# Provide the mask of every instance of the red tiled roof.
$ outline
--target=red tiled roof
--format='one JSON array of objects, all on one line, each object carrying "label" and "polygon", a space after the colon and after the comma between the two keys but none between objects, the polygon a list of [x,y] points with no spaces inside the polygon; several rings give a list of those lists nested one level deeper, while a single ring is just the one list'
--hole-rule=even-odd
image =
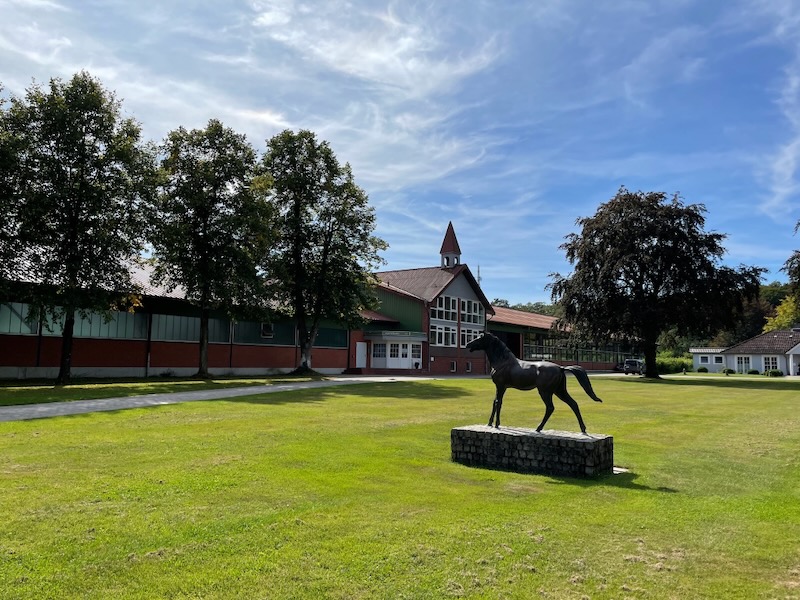
[{"label": "red tiled roof", "polygon": [[723,350],[722,353],[727,354],[785,354],[790,350],[800,344],[800,331],[788,329],[768,332],[759,335]]},{"label": "red tiled roof", "polygon": [[449,222],[442,246],[440,250],[440,254],[462,254],[453,228],[452,222]]},{"label": "red tiled roof", "polygon": [[495,312],[495,316],[491,320],[492,323],[500,323],[512,325],[523,326],[546,330],[550,329],[557,318],[545,315],[496,306],[492,306]]},{"label": "red tiled roof", "polygon": [[466,278],[481,302],[487,307],[487,311],[492,314],[492,307],[466,264],[461,264],[451,268],[433,267],[379,272],[375,274],[384,288],[428,302],[434,301],[458,276],[463,274]]},{"label": "red tiled roof", "polygon": [[464,269],[466,265],[459,265],[452,268],[433,267],[381,272],[375,273],[381,283],[390,288],[396,288],[401,291],[428,302],[434,300]]}]

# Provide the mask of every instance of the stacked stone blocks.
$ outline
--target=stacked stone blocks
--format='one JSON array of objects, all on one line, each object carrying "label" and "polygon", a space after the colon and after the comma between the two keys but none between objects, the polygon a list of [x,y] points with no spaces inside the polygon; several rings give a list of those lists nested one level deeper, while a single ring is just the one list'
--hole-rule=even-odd
[{"label": "stacked stone blocks", "polygon": [[451,459],[459,464],[519,472],[578,477],[591,477],[613,473],[613,437],[601,434],[587,434],[550,430],[539,432],[533,429],[505,427],[495,428],[485,425],[473,425],[451,429]]}]

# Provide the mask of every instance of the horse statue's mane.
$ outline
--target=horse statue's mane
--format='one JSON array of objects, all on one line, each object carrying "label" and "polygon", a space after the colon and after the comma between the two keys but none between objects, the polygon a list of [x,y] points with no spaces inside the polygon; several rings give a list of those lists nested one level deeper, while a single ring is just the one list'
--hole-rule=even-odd
[{"label": "horse statue's mane", "polygon": [[516,357],[504,342],[496,336],[488,332],[484,333],[484,335],[490,342],[490,346],[486,350],[490,363],[495,361],[492,359],[497,359],[501,361],[512,359],[516,360]]}]

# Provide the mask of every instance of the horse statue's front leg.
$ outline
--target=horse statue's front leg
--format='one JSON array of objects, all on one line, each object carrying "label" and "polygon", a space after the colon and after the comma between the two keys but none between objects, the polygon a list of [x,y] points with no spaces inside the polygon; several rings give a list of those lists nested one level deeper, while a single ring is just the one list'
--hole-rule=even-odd
[{"label": "horse statue's front leg", "polygon": [[503,396],[505,392],[505,388],[497,386],[497,392],[495,398],[493,402],[493,407],[488,424],[489,427],[495,426],[493,427],[500,428],[500,414],[502,406]]},{"label": "horse statue's front leg", "polygon": [[496,396],[493,401],[493,406],[491,414],[488,422],[488,426],[492,428],[496,413],[499,419],[499,406],[498,399]]}]

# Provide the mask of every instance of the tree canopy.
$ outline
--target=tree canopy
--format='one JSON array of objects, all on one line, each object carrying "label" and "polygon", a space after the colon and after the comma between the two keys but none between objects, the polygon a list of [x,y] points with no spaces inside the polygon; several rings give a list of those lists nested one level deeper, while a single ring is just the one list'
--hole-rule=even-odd
[{"label": "tree canopy", "polygon": [[800,303],[795,296],[791,295],[784,298],[779,305],[774,315],[768,318],[763,327],[763,332],[767,332],[784,329],[789,329],[800,322]]},{"label": "tree canopy", "polygon": [[610,201],[600,205],[595,215],[577,220],[582,232],[569,234],[561,247],[574,270],[568,277],[553,273],[552,298],[565,310],[561,321],[582,335],[598,341],[613,339],[633,341],[644,351],[648,377],[657,377],[656,360],[657,339],[662,332],[674,327],[675,335],[707,335],[734,324],[741,313],[744,299],[757,297],[762,268],[742,266],[736,269],[719,264],[725,252],[723,245],[724,234],[705,232],[704,206],[696,204],[685,205],[677,194],[669,198],[662,192],[631,192],[622,187]]},{"label": "tree canopy", "polygon": [[[8,279],[12,278],[19,268],[18,231],[19,226],[18,211],[18,194],[19,184],[18,180],[19,152],[22,141],[18,132],[14,130],[9,113],[6,109],[7,100],[0,96],[0,293]],[[0,93],[4,90],[0,84]]]},{"label": "tree canopy", "polygon": [[132,260],[139,255],[143,245],[144,213],[142,206],[152,195],[155,182],[154,149],[140,141],[140,126],[132,119],[122,117],[120,102],[95,79],[85,72],[79,72],[67,82],[53,78],[46,90],[34,83],[23,97],[12,97],[2,119],[2,194],[12,198],[16,206],[11,227],[18,243],[16,268],[24,270],[24,278],[39,283],[34,309],[41,315],[49,315],[63,323],[61,363],[57,383],[64,384],[70,377],[73,333],[76,310],[105,312],[136,289],[129,273]]},{"label": "tree canopy", "polygon": [[300,349],[300,370],[312,368],[311,351],[322,320],[329,319],[352,326],[360,321],[359,311],[374,305],[374,270],[383,262],[378,253],[387,247],[385,242],[373,234],[376,224],[374,209],[369,204],[367,194],[356,185],[349,163],[341,166],[327,141],[318,142],[313,132],[306,130],[295,132],[287,130],[270,139],[263,164],[273,181],[271,200],[276,214],[277,238],[264,264],[264,270],[269,273],[275,299],[292,314],[297,323]]},{"label": "tree canopy", "polygon": [[152,233],[154,265],[153,281],[170,289],[183,288],[186,299],[200,308],[200,342],[198,376],[208,377],[208,330],[210,310],[221,309],[232,315],[261,307],[266,310],[266,289],[258,266],[267,252],[272,238],[272,211],[266,198],[270,179],[259,172],[256,153],[245,137],[211,119],[205,129],[186,130],[182,127],[170,132],[162,147],[162,178]]},{"label": "tree canopy", "polygon": [[[796,299],[800,299],[800,250],[795,250],[788,260],[786,262],[782,270],[783,270],[788,274],[793,292]],[[800,221],[798,221],[795,227],[795,235],[800,229]]]}]

